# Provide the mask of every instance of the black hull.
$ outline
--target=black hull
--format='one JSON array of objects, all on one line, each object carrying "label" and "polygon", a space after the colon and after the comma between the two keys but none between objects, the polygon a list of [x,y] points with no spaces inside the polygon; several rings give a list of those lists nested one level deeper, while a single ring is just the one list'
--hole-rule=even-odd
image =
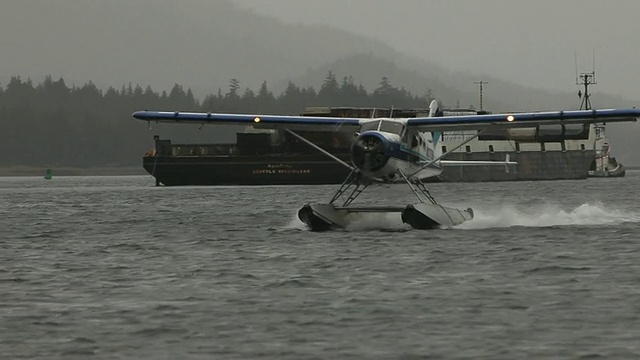
[{"label": "black hull", "polygon": [[350,169],[329,158],[305,157],[278,157],[236,156],[234,157],[145,157],[143,163],[145,170],[156,178],[157,183],[168,186],[201,185],[313,185],[342,183],[349,173]]},{"label": "black hull", "polygon": [[[201,185],[304,185],[341,184],[350,172],[348,168],[324,156],[288,155],[275,156],[253,155],[236,155],[234,156],[148,156],[143,158],[143,165],[146,171],[156,178],[156,183],[168,186]],[[566,180],[587,178],[589,167],[595,156],[594,151],[551,151],[546,152],[534,151],[530,152],[509,152],[511,160],[519,162],[508,174],[502,166],[451,166],[446,168],[440,176],[432,181],[451,182],[519,181],[536,180]],[[446,157],[450,160],[487,160],[504,161],[506,153],[459,153]],[[351,163],[347,156],[341,156],[346,162]]]}]

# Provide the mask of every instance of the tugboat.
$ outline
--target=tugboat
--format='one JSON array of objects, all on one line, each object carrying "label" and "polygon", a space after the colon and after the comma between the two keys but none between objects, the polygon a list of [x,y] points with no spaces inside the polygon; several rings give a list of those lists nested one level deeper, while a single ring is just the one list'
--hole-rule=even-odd
[{"label": "tugboat", "polygon": [[626,173],[626,170],[623,164],[618,162],[614,157],[610,156],[610,146],[605,136],[605,129],[603,124],[602,124],[595,127],[596,133],[596,141],[595,146],[596,152],[596,156],[588,172],[588,177],[624,177]]},{"label": "tugboat", "polygon": [[[594,124],[595,136],[594,151],[595,149],[595,157],[587,173],[588,177],[625,177],[626,170],[623,164],[618,162],[615,158],[610,155],[610,145],[605,133],[607,128],[603,122],[598,124]],[[576,85],[582,85],[584,88],[584,95],[579,89],[578,96],[582,99],[580,107],[580,110],[587,110],[591,109],[590,93],[588,89],[589,85],[596,84],[595,75],[595,70],[587,73],[581,73],[579,76],[579,83],[577,78]]]}]

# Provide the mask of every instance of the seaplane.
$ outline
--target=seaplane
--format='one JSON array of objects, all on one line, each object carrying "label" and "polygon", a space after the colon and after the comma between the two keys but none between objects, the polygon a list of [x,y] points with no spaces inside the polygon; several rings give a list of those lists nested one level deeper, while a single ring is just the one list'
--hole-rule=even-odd
[{"label": "seaplane", "polygon": [[[299,219],[313,231],[324,231],[336,229],[346,229],[360,215],[370,213],[398,214],[403,222],[416,229],[450,228],[473,219],[474,214],[472,208],[460,209],[444,206],[435,200],[426,187],[424,180],[439,175],[445,166],[491,165],[504,166],[506,171],[518,163],[506,157],[504,161],[460,161],[444,160],[446,156],[487,131],[498,128],[508,128],[616,122],[633,122],[640,118],[640,110],[634,108],[622,109],[598,109],[468,115],[439,116],[438,103],[436,99],[430,104],[428,113],[424,116],[409,118],[357,118],[213,113],[172,111],[136,111],[131,115],[136,119],[151,122],[161,122],[224,125],[250,125],[258,129],[277,129],[286,131],[351,170],[349,174],[327,203],[305,203],[298,212]],[[405,183],[417,199],[414,203],[395,206],[353,206],[354,201],[369,185],[377,184]],[[353,133],[351,149],[351,164],[344,161],[300,135],[299,131],[347,131]],[[437,145],[444,131],[475,130],[478,132],[443,153]]]}]

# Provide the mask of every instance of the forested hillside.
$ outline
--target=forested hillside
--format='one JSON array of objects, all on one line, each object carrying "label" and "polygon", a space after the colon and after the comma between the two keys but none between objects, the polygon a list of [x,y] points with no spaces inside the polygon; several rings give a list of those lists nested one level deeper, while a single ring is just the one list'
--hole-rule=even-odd
[{"label": "forested hillside", "polygon": [[191,90],[177,84],[169,91],[156,91],[149,86],[127,85],[102,91],[92,82],[79,86],[68,86],[63,79],[54,80],[49,76],[41,83],[35,84],[16,76],[4,87],[0,88],[0,160],[0,166],[85,167],[140,166],[142,154],[153,145],[152,138],[155,134],[177,141],[200,142],[234,142],[237,127],[199,127],[190,125],[153,125],[149,130],[146,123],[131,118],[132,111],[147,109],[166,110],[299,114],[304,106],[378,106],[382,104],[392,104],[396,107],[427,107],[428,99],[392,85],[391,80],[383,76],[377,89],[368,91],[351,77],[338,78],[330,71],[317,89],[310,87],[299,87],[291,82],[282,93],[274,94],[265,81],[259,89],[241,88],[237,79],[230,79],[228,89],[207,96],[201,101],[195,98]]}]

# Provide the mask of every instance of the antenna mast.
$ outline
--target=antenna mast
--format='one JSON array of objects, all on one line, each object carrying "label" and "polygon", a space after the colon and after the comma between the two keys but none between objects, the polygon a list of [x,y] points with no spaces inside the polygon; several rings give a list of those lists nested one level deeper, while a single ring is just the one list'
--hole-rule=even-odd
[{"label": "antenna mast", "polygon": [[488,84],[488,82],[486,81],[482,81],[482,80],[480,81],[475,81],[474,84],[479,84],[479,88],[480,106],[480,111],[483,111],[483,84]]},{"label": "antenna mast", "polygon": [[590,110],[592,107],[590,99],[589,86],[597,84],[595,76],[595,51],[594,49],[593,58],[593,70],[590,72],[583,72],[578,75],[577,68],[577,54],[575,59],[576,67],[576,85],[580,85],[584,87],[584,93],[580,90],[578,91],[578,95],[581,99],[580,110]]}]

